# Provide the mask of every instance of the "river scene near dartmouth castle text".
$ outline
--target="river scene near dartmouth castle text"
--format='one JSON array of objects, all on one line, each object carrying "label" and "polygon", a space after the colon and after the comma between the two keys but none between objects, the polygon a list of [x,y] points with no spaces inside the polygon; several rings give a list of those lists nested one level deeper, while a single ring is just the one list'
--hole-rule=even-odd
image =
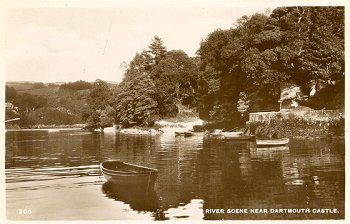
[{"label": "river scene near dartmouth castle text", "polygon": [[[198,133],[190,137],[175,136],[173,132],[155,136],[101,133],[76,130],[64,130],[53,132],[37,131],[10,131],[6,133],[6,194],[7,218],[12,220],[154,220],[203,219],[207,220],[234,219],[337,219],[344,218],[345,173],[344,162],[344,140],[330,139],[292,139],[287,146],[264,148],[257,148],[253,141],[231,141]],[[135,192],[128,193],[128,189],[123,189],[119,194],[109,187],[105,179],[100,173],[98,166],[100,162],[115,159],[155,168],[160,170],[152,193],[147,194]],[[245,209],[310,209],[311,213],[250,213],[226,213],[227,209]],[[321,213],[311,212],[314,208],[337,209],[337,213]],[[205,209],[225,209],[224,213],[211,214]]]}]

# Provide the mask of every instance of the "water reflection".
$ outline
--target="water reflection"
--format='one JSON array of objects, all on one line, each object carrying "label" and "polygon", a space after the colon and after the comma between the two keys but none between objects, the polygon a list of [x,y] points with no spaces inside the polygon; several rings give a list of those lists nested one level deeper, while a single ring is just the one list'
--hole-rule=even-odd
[{"label": "water reflection", "polygon": [[75,166],[93,164],[98,164],[100,160],[99,158],[100,144],[100,136],[98,133],[82,132],[70,132],[66,131],[60,132],[36,131],[30,132],[29,131],[23,132],[20,131],[16,132],[12,132],[6,133],[6,168],[15,167],[29,167],[36,168],[56,166]]},{"label": "water reflection", "polygon": [[102,186],[102,191],[108,198],[113,199],[117,201],[121,201],[129,205],[131,209],[141,212],[148,211],[152,212],[152,216],[157,220],[165,220],[165,215],[160,203],[159,197],[153,188],[149,189],[142,186],[124,186],[113,184],[109,182],[105,182]]},{"label": "water reflection", "polygon": [[[36,188],[39,181],[47,190],[59,186],[69,193],[72,186],[59,183],[64,179],[78,180],[80,184],[85,177],[96,178],[86,181],[85,187],[99,183],[103,191],[102,195],[109,201],[101,201],[101,209],[106,217],[116,217],[115,211],[110,211],[110,201],[114,202],[115,209],[121,214],[130,213],[130,210],[126,211],[116,202],[122,202],[132,210],[148,214],[150,219],[201,218],[210,220],[225,219],[338,219],[344,217],[345,179],[345,164],[344,141],[332,141],[325,139],[303,140],[291,140],[288,146],[269,148],[257,148],[254,142],[243,142],[227,141],[198,134],[188,138],[177,137],[172,133],[167,133],[162,136],[116,134],[112,135],[77,131],[39,132],[6,132],[6,181],[8,203],[13,206],[20,201],[36,202],[24,194],[19,200],[15,199],[16,186],[24,183],[23,187]],[[104,179],[99,179],[98,168],[86,168],[109,159],[118,159],[123,161],[155,168],[160,172],[153,192],[149,195],[137,190],[132,192],[124,189],[117,191],[106,184]],[[339,214],[216,214],[204,213],[205,209],[220,208],[224,209],[241,208],[307,208],[331,207],[340,209]],[[93,203],[97,198],[87,195],[85,199]],[[59,170],[59,168],[81,167],[74,170]],[[41,201],[44,214],[46,203]]]}]

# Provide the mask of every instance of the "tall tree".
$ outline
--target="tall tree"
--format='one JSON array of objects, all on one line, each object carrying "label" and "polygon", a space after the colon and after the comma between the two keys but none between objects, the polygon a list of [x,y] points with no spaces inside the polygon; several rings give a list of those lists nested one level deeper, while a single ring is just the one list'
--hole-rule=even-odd
[{"label": "tall tree", "polygon": [[149,53],[151,54],[151,58],[155,64],[158,64],[160,60],[164,58],[166,56],[166,52],[167,52],[166,48],[164,45],[164,43],[161,38],[156,35],[149,46]]},{"label": "tall tree", "polygon": [[152,125],[154,121],[158,119],[158,105],[155,99],[155,95],[156,91],[153,81],[148,73],[145,68],[148,58],[142,57],[141,53],[136,55],[132,61],[131,61],[123,79],[114,95],[115,95],[114,99],[115,101],[114,105],[116,112],[116,122],[127,126],[136,125],[147,126]]}]

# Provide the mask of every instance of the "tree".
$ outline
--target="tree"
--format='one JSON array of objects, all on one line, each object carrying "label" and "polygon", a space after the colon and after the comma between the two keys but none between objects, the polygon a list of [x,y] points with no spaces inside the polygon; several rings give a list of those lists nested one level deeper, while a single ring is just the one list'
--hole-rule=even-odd
[{"label": "tree", "polygon": [[[344,7],[282,7],[274,10],[271,15],[257,14],[250,16],[244,16],[236,21],[235,27],[228,30],[215,30],[202,42],[198,51],[201,62],[200,66],[202,79],[200,84],[208,91],[201,96],[200,103],[201,115],[210,120],[232,120],[237,109],[237,102],[240,92],[245,92],[250,103],[252,111],[277,110],[278,106],[277,100],[279,99],[281,86],[297,83],[306,93],[310,87],[310,83],[320,82],[325,86],[330,83],[341,83],[344,79]],[[218,88],[210,93],[210,84],[219,83]],[[322,104],[333,105],[325,102],[335,98],[327,97]],[[340,98],[342,94],[336,93]]]},{"label": "tree", "polygon": [[197,86],[198,70],[194,60],[187,56],[187,54],[181,50],[174,50],[167,52],[166,57],[159,62],[153,69],[150,75],[156,86],[157,90],[157,100],[159,107],[160,115],[164,117],[177,115],[180,105],[184,105],[194,107],[196,104],[196,92]]},{"label": "tree", "polygon": [[15,98],[17,93],[16,92],[15,88],[11,87],[10,88],[7,84],[5,87],[5,100],[8,101],[13,101]]},{"label": "tree", "polygon": [[113,125],[115,121],[115,114],[116,112],[114,108],[108,105],[107,105],[105,110],[102,110],[100,113],[100,126],[102,130],[106,127],[108,127],[113,126]]},{"label": "tree", "polygon": [[116,122],[130,126],[135,125],[148,126],[153,124],[155,120],[161,117],[166,117],[175,116],[179,111],[180,105],[185,105],[194,108],[196,104],[196,94],[198,73],[198,69],[195,61],[184,52],[180,50],[174,50],[167,52],[162,40],[156,36],[149,47],[149,51],[144,50],[140,53],[137,53],[128,66],[125,66],[126,70],[123,80],[114,94],[116,114]]},{"label": "tree", "polygon": [[200,48],[197,52],[201,60],[201,73],[203,78],[202,83],[206,83],[208,87],[208,93],[204,93],[199,101],[200,101],[200,112],[201,118],[206,119],[213,122],[226,124],[230,126],[237,115],[237,102],[239,97],[239,93],[243,91],[246,85],[246,80],[243,73],[239,67],[242,53],[243,55],[244,49],[243,40],[239,39],[241,35],[236,28],[230,30],[217,30],[211,33],[201,44]]},{"label": "tree", "polygon": [[114,94],[114,105],[116,113],[116,122],[128,126],[136,125],[147,126],[151,125],[158,117],[158,104],[155,98],[156,88],[152,79],[151,79],[149,74],[146,70],[147,62],[148,58],[141,54],[137,54],[130,63],[126,72],[123,80]]},{"label": "tree", "polygon": [[16,99],[15,100],[15,104],[18,105],[19,109],[23,111],[27,112],[40,108],[45,107],[47,104],[47,100],[44,96],[38,95],[33,95],[28,93],[24,93],[24,94],[17,95]]},{"label": "tree", "polygon": [[310,82],[313,80],[321,80],[325,81],[332,80],[342,80],[344,76],[344,7],[288,7],[286,8],[277,8],[272,12],[271,17],[275,23],[284,33],[284,48],[292,52],[289,62],[291,66],[291,80],[301,86],[304,90],[310,88]]},{"label": "tree", "polygon": [[[88,122],[87,127],[92,129],[99,128],[103,129],[107,124],[110,120],[115,119],[112,117],[107,119],[108,115],[114,116],[113,113],[109,113],[103,112],[108,106],[111,102],[112,92],[108,86],[107,82],[102,80],[98,79],[94,83],[92,89],[91,89],[87,99],[87,104],[83,112],[83,119],[86,119]],[[101,117],[104,119],[101,121]]]},{"label": "tree", "polygon": [[77,91],[80,90],[89,89],[93,86],[92,85],[91,83],[80,80],[79,81],[73,82],[65,83],[60,86],[60,89],[65,89]]},{"label": "tree", "polygon": [[164,58],[166,55],[166,53],[167,51],[161,38],[156,35],[149,46],[149,52],[153,61],[153,63],[158,64],[160,60]]},{"label": "tree", "polygon": [[87,105],[90,109],[95,110],[104,110],[108,104],[110,99],[112,95],[112,92],[108,86],[107,82],[103,81],[104,80],[97,79],[94,83],[92,89],[91,89],[87,99]]}]

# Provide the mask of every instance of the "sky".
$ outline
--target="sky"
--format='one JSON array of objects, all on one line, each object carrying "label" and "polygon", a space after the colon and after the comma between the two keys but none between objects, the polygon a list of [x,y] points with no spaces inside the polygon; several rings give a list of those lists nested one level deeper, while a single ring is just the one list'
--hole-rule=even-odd
[{"label": "sky", "polygon": [[201,41],[205,39],[209,33],[217,29],[227,29],[233,26],[234,22],[244,15],[251,15],[257,12],[264,13],[275,8],[274,6],[265,5],[232,5],[226,6],[201,4],[198,2],[189,6],[176,4],[170,6],[157,4],[119,4],[111,6],[107,4],[81,5],[62,4],[54,7],[46,5],[42,6],[17,6],[7,7],[5,13],[5,81],[35,81],[48,83],[53,82],[71,82],[79,80],[94,81],[99,78],[108,81],[121,82],[123,75],[122,62],[130,63],[136,53],[148,48],[154,36],[158,35],[163,41],[168,50],[179,49],[183,50],[190,56],[195,56]]}]

